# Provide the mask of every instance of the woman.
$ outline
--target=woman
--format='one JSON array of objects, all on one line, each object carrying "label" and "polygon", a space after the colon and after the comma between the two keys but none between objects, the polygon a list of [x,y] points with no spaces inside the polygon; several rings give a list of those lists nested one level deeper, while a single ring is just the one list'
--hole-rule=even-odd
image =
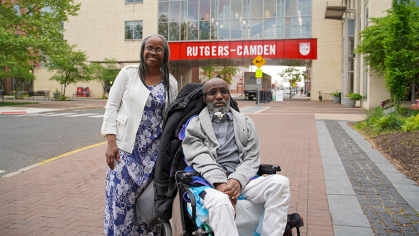
[{"label": "woman", "polygon": [[174,77],[169,74],[168,64],[169,60],[169,47],[165,38],[159,35],[149,35],[142,42],[140,53],[141,64],[124,67],[116,78],[109,95],[101,131],[102,135],[107,138],[108,144],[105,156],[108,165],[106,183],[106,198],[104,232],[108,235],[147,235],[145,229],[135,224],[135,199],[149,183],[159,147],[165,108],[177,97],[177,82]]}]

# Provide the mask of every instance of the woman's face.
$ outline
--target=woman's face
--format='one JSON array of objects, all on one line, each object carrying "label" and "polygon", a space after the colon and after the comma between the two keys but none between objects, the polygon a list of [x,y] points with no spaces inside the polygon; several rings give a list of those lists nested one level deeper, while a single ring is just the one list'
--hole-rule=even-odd
[{"label": "woman's face", "polygon": [[161,64],[162,64],[164,55],[165,54],[164,47],[164,43],[163,41],[160,37],[154,36],[148,39],[145,45],[144,52],[144,58],[145,62],[149,68],[157,67],[160,68]]}]

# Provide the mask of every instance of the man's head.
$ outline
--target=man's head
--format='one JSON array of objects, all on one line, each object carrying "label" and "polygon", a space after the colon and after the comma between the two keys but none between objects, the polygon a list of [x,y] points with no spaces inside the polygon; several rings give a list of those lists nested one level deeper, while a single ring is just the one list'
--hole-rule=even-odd
[{"label": "man's head", "polygon": [[204,94],[203,99],[205,104],[206,103],[208,107],[210,114],[213,114],[217,112],[226,113],[229,111],[230,105],[230,95],[228,87],[228,84],[223,80],[219,78],[214,78],[205,83],[204,88]]}]

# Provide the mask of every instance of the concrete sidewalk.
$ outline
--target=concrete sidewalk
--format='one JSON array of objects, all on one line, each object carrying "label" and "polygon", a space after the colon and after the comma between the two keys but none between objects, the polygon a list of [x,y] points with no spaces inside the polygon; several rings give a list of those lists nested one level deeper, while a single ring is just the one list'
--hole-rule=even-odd
[{"label": "concrete sidewalk", "polygon": [[[301,230],[301,235],[388,235],[419,235],[418,202],[419,188],[417,184],[408,180],[399,172],[359,134],[348,126],[346,120],[361,120],[366,114],[361,108],[345,108],[341,105],[330,102],[312,102],[304,100],[284,100],[286,101],[266,104],[256,107],[254,101],[238,101],[241,111],[248,114],[253,120],[257,128],[261,143],[262,162],[281,165],[282,173],[291,180],[291,204],[288,212],[299,212],[305,220],[305,225]],[[66,156],[9,178],[0,179],[0,235],[101,235],[103,224],[106,165],[104,156],[105,144]],[[175,231],[179,230],[178,226],[174,226]]]},{"label": "concrete sidewalk", "polygon": [[[7,114],[30,113],[37,113],[59,111],[67,111],[83,109],[103,108],[106,104],[107,100],[102,99],[88,98],[76,98],[70,101],[63,101],[45,100],[42,98],[35,97],[34,99],[14,100],[5,100],[5,102],[12,102],[18,104],[15,106],[0,106],[0,114]],[[35,104],[17,105],[24,102],[31,103],[35,102],[39,104]]]}]

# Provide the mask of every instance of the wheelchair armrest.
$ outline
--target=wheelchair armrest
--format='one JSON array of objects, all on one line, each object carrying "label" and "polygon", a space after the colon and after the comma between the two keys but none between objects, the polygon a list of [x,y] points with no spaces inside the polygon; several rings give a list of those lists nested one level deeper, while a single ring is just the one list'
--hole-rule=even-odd
[{"label": "wheelchair armrest", "polygon": [[177,171],[175,175],[176,181],[182,183],[188,184],[192,182],[193,181],[193,177],[197,174],[193,172]]},{"label": "wheelchair armrest", "polygon": [[276,174],[277,171],[281,171],[281,170],[280,166],[276,165],[266,164],[261,164],[259,167],[259,169],[257,175],[261,176],[265,174],[269,174],[268,175],[272,174]]}]

